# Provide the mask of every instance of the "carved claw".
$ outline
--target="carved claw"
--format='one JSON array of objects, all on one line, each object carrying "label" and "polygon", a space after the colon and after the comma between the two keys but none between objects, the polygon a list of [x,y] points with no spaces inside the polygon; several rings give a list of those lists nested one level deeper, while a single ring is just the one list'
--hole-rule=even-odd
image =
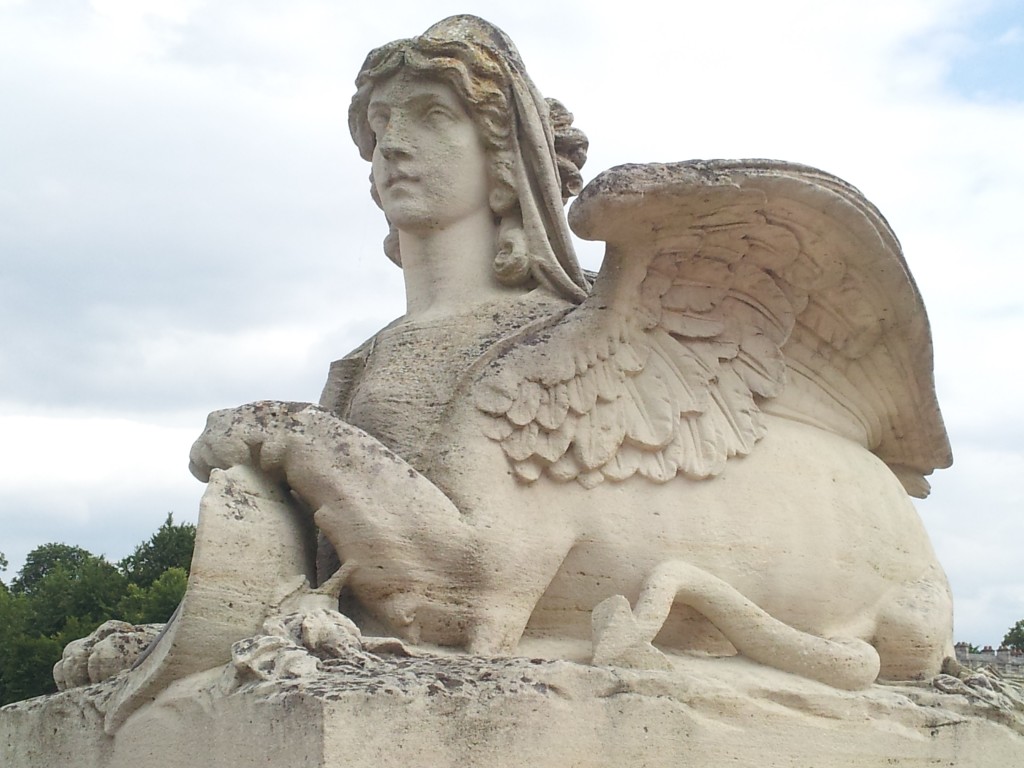
[{"label": "carved claw", "polygon": [[340,594],[355,567],[355,563],[349,562],[342,565],[325,581],[313,591],[314,594],[325,595],[333,599],[336,603],[340,598]]},{"label": "carved claw", "polygon": [[208,481],[212,468],[225,469],[240,465],[253,466],[271,474],[280,473],[288,431],[294,428],[293,416],[303,410],[314,407],[304,403],[261,401],[234,408],[213,412],[208,417],[206,427],[191,449],[189,467],[193,475],[204,482]]},{"label": "carved claw", "polygon": [[606,599],[596,606],[592,613],[592,624],[593,664],[639,669],[671,669],[672,665],[669,659],[652,645],[647,633],[636,620],[628,600],[623,595],[616,595]]}]

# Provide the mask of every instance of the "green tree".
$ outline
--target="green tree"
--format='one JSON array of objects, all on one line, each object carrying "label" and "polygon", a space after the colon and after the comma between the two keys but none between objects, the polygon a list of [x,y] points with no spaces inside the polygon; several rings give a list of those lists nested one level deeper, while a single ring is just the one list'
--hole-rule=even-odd
[{"label": "green tree", "polygon": [[27,557],[25,565],[8,590],[0,591],[0,704],[55,691],[52,670],[67,643],[90,633],[105,620],[111,618],[127,591],[128,582],[113,564],[79,547],[53,543],[35,548]]},{"label": "green tree", "polygon": [[119,562],[118,566],[129,581],[141,587],[151,587],[169,568],[179,568],[189,573],[195,541],[196,529],[194,525],[186,523],[175,526],[172,513],[168,513],[166,520],[150,539],[137,547],[133,553]]},{"label": "green tree", "polygon": [[24,565],[11,585],[12,592],[30,594],[47,574],[59,568],[71,569],[72,571],[95,556],[83,548],[59,543],[49,543],[37,547],[28,554]]},{"label": "green tree", "polygon": [[183,597],[187,584],[188,575],[184,569],[173,567],[166,570],[149,588],[141,587],[135,584],[129,584],[127,593],[119,605],[117,613],[124,620],[135,624],[167,622]]},{"label": "green tree", "polygon": [[[51,670],[68,642],[86,636],[107,619],[115,618],[137,623],[164,622],[170,617],[185,591],[195,536],[195,525],[175,525],[170,514],[164,523],[150,539],[136,547],[134,553],[116,565],[80,547],[59,543],[44,544],[30,552],[9,589],[0,587],[0,705],[55,691]],[[0,554],[0,569],[7,565]]]},{"label": "green tree", "polygon": [[77,626],[85,628],[85,635],[115,614],[117,606],[127,593],[128,582],[118,569],[101,557],[90,554],[89,558],[74,567],[57,566],[35,585],[30,595],[36,630],[42,635],[53,636],[63,632],[69,620],[75,619]]},{"label": "green tree", "polygon": [[1021,619],[1012,627],[1003,638],[1002,645],[1012,649],[1024,650],[1024,619]]}]

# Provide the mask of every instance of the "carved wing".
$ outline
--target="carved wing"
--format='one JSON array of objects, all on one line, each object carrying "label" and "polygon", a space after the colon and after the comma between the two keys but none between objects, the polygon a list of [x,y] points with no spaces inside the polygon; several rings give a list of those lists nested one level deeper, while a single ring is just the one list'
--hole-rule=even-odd
[{"label": "carved wing", "polygon": [[586,302],[551,327],[531,332],[485,371],[475,386],[475,405],[489,416],[488,436],[500,441],[519,478],[530,483],[543,474],[562,481],[576,480],[586,486],[639,475],[662,483],[678,475],[702,479],[720,473],[729,457],[749,453],[765,431],[763,411],[770,410],[855,439],[883,457],[915,496],[928,492],[922,476],[951,460],[931,381],[931,349],[925,312],[888,224],[853,187],[810,168],[766,161],[717,162],[619,167],[603,173],[586,188],[569,213],[576,234],[608,243],[604,265]]}]

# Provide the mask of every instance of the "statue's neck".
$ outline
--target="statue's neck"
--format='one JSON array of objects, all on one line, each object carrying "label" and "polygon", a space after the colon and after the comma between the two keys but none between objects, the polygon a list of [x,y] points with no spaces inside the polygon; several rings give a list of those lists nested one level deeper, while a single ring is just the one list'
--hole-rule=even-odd
[{"label": "statue's neck", "polygon": [[520,289],[500,285],[494,274],[493,263],[496,252],[497,226],[489,214],[468,218],[444,229],[416,234],[399,231],[399,238],[406,289],[407,305],[406,319],[416,321],[433,319],[462,312],[472,305],[520,292]]}]

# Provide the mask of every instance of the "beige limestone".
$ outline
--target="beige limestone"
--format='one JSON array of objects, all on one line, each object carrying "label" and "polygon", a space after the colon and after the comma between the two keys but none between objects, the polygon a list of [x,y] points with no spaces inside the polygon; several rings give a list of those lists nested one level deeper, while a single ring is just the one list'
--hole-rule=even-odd
[{"label": "beige limestone", "polygon": [[[724,765],[771,767],[955,766],[995,768],[1020,764],[1024,756],[1024,692],[994,677],[938,678],[935,685],[903,683],[846,692],[746,661],[675,656],[666,671],[639,671],[523,658],[485,659],[463,655],[413,655],[398,646],[372,654],[339,614],[319,613],[280,618],[258,636],[236,644],[229,666],[170,685],[150,707],[139,710],[114,736],[103,733],[102,716],[116,681],[8,706],[0,719],[0,764],[29,768],[123,768],[139,766],[349,766],[353,768],[527,765],[549,768],[635,765],[708,767]],[[311,634],[346,639],[336,643],[308,643]]]},{"label": "beige limestone", "polygon": [[[820,171],[779,161],[719,161],[623,166],[603,173],[582,191],[568,218],[579,235],[608,242],[605,261],[592,286],[575,261],[561,207],[585,143],[562,107],[558,121],[528,79],[509,40],[484,22],[461,16],[433,27],[424,37],[388,44],[367,57],[349,115],[354,138],[373,169],[375,195],[393,229],[391,247],[405,274],[409,312],[333,368],[319,408],[264,402],[214,414],[193,450],[193,471],[204,480],[212,469],[251,464],[289,487],[313,512],[316,524],[339,558],[347,608],[359,622],[408,641],[491,654],[514,653],[523,639],[585,639],[591,635],[591,611],[607,599],[628,600],[634,611],[603,612],[596,659],[661,665],[653,648],[736,653],[845,688],[864,687],[876,679],[928,678],[951,653],[951,599],[944,575],[906,493],[926,494],[925,475],[951,459],[932,385],[928,320],[895,238],[881,215],[853,187]],[[455,59],[467,74],[453,77]]]},{"label": "beige limestone", "polygon": [[163,628],[162,624],[135,625],[122,621],[110,620],[105,622],[87,637],[71,641],[64,649],[61,658],[54,667],[53,674],[58,690],[102,682],[131,667]]},{"label": "beige limestone", "polygon": [[[1011,765],[1021,758],[1020,691],[990,679],[939,675],[951,652],[952,608],[948,584],[908,495],[927,495],[926,475],[952,461],[932,382],[931,341],[924,307],[892,230],[854,187],[819,170],[777,161],[698,161],[616,167],[580,189],[587,142],[563,104],[540,96],[505,33],[474,17],[452,17],[416,37],[371,51],[359,76],[348,120],[390,228],[384,252],[404,269],[408,312],[332,367],[319,405],[263,401],[212,414],[190,457],[193,473],[207,481],[189,590],[177,614],[135,667],[102,684],[3,711],[7,754],[17,768],[77,757],[77,765],[184,764],[421,765],[526,763],[538,765],[851,765]],[[574,257],[568,228],[608,244],[600,275],[586,275]],[[562,206],[578,192],[567,221]]]}]

